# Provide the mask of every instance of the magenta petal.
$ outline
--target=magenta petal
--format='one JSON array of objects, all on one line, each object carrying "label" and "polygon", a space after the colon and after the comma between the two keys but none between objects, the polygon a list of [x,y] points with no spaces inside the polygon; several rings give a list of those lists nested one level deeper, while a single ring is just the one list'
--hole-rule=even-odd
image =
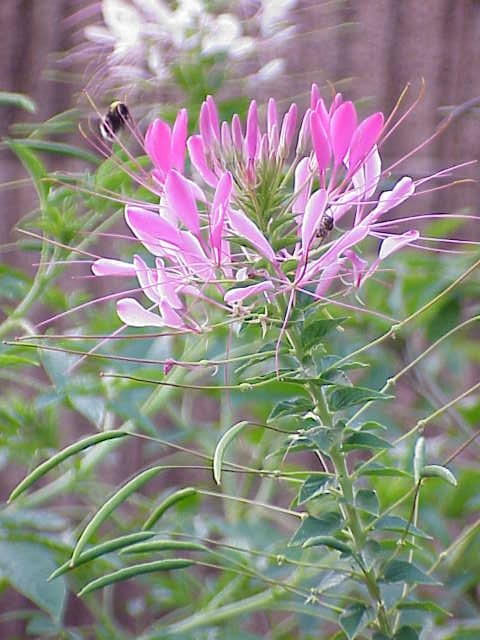
[{"label": "magenta petal", "polygon": [[130,298],[125,298],[117,301],[117,313],[121,321],[128,326],[141,327],[152,326],[163,327],[165,323],[158,314],[149,311],[142,306],[136,299]]},{"label": "magenta petal", "polygon": [[117,260],[102,258],[95,261],[94,262],[91,267],[93,274],[97,276],[135,276],[136,274],[135,268],[132,264]]},{"label": "magenta petal", "polygon": [[254,223],[246,215],[239,211],[229,210],[229,218],[231,226],[236,235],[246,240],[251,244],[266,258],[272,263],[276,263],[274,251],[262,233]]},{"label": "magenta petal", "polygon": [[356,111],[352,102],[348,101],[340,105],[335,111],[331,119],[330,129],[331,141],[335,162],[335,166],[339,166],[344,159],[356,127],[357,121]]},{"label": "magenta petal", "polygon": [[210,168],[208,165],[207,159],[205,154],[202,136],[198,135],[194,135],[189,138],[187,142],[190,157],[193,164],[202,177],[209,186],[215,187],[218,183],[218,179],[215,173]]},{"label": "magenta petal", "polygon": [[350,146],[349,163],[350,171],[355,172],[376,143],[382,131],[384,122],[384,118],[382,112],[377,112],[364,120],[358,127],[352,137]]},{"label": "magenta petal", "polygon": [[318,165],[319,171],[323,171],[329,166],[331,155],[331,149],[328,137],[323,127],[319,116],[316,112],[312,112],[311,115],[310,122],[313,146]]},{"label": "magenta petal", "polygon": [[186,144],[188,119],[188,114],[186,109],[181,109],[178,113],[175,123],[173,127],[171,142],[171,158],[172,166],[183,173]]},{"label": "magenta petal", "polygon": [[220,139],[220,128],[218,111],[214,100],[212,96],[208,95],[206,99],[206,102],[208,109],[211,129],[217,141],[221,140]]},{"label": "magenta petal", "polygon": [[349,259],[352,265],[354,282],[355,287],[359,288],[363,277],[367,270],[368,262],[360,257],[351,249],[344,250],[344,255]]},{"label": "magenta petal", "polygon": [[258,143],[258,115],[256,101],[252,99],[248,112],[246,130],[246,147],[248,158],[256,158]]},{"label": "magenta petal", "polygon": [[325,131],[328,133],[330,132],[330,116],[328,111],[323,100],[324,99],[320,99],[317,104],[314,110],[316,111],[320,118],[321,123],[323,126]]},{"label": "magenta petal", "polygon": [[225,294],[224,299],[227,304],[232,305],[241,302],[248,297],[267,291],[274,291],[274,286],[271,281],[268,281],[244,287],[231,289]]},{"label": "magenta petal", "polygon": [[156,169],[160,171],[161,178],[164,179],[166,174],[170,168],[171,164],[171,130],[169,125],[160,119],[155,119],[150,125],[145,136],[145,150],[152,161]]},{"label": "magenta petal", "polygon": [[212,211],[215,217],[215,213],[221,205],[224,207],[228,206],[233,186],[232,176],[230,172],[225,172],[221,178],[217,186],[214,197],[212,205]]},{"label": "magenta petal", "polygon": [[392,236],[385,239],[381,244],[378,256],[380,260],[383,260],[392,254],[405,246],[414,242],[420,237],[420,233],[416,230],[410,230],[398,236]]},{"label": "magenta petal", "polygon": [[327,201],[327,191],[324,189],[319,189],[308,200],[302,222],[301,236],[302,244],[302,248],[304,255],[308,252],[311,242],[325,209]]},{"label": "magenta petal", "polygon": [[165,184],[165,194],[170,207],[173,208],[178,217],[191,232],[197,236],[200,234],[200,225],[199,214],[189,181],[178,172],[172,169],[168,174]]},{"label": "magenta petal", "polygon": [[177,229],[164,219],[157,214],[141,208],[127,205],[125,212],[125,218],[128,225],[136,236],[140,239],[149,251],[155,255],[163,255],[162,246],[166,243],[171,245],[178,246],[179,240],[179,234]]}]

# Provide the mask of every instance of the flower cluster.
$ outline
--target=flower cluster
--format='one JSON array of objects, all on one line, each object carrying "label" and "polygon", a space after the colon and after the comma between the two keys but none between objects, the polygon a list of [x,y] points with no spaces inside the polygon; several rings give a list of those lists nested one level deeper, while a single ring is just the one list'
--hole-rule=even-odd
[{"label": "flower cluster", "polygon": [[[92,268],[95,276],[134,276],[150,304],[147,308],[134,298],[125,296],[117,301],[118,315],[125,324],[133,326],[164,326],[197,332],[203,327],[198,303],[203,301],[240,314],[248,305],[282,296],[292,304],[298,290],[321,300],[333,286],[359,287],[390,254],[419,239],[419,232],[412,229],[400,234],[390,234],[379,220],[389,211],[413,195],[416,183],[408,176],[401,177],[392,187],[376,196],[382,170],[378,144],[384,132],[384,116],[378,112],[359,122],[354,104],[337,94],[328,108],[314,84],[309,107],[299,122],[295,103],[280,119],[275,101],[270,98],[266,111],[266,128],[262,130],[255,100],[250,105],[245,130],[236,114],[229,123],[220,121],[215,101],[210,97],[202,104],[198,134],[187,137],[187,110],[180,110],[173,127],[160,119],[151,123],[145,137],[145,150],[152,162],[151,188],[159,197],[158,205],[127,204],[124,217],[131,231],[153,257],[149,264],[138,254],[131,263],[104,258],[95,261]],[[377,257],[371,264],[359,255],[357,247],[368,235],[382,238]],[[189,177],[185,171],[187,153],[195,174]]]},{"label": "flower cluster", "polygon": [[[236,62],[250,58],[268,42],[267,51],[281,53],[281,42],[295,29],[288,21],[289,11],[296,5],[296,0],[260,0],[248,3],[230,3],[228,12],[222,11],[223,3],[200,0],[180,0],[176,3],[165,0],[101,0],[101,22],[88,25],[83,32],[87,41],[82,47],[83,57],[101,59],[103,90],[107,81],[122,86],[144,80],[152,80],[157,84],[171,80],[171,69],[188,58],[190,53],[195,60],[214,56],[226,57]],[[262,67],[253,70],[263,77],[282,73],[284,66],[284,58],[269,54],[265,56]],[[106,63],[110,73],[104,73]]]}]

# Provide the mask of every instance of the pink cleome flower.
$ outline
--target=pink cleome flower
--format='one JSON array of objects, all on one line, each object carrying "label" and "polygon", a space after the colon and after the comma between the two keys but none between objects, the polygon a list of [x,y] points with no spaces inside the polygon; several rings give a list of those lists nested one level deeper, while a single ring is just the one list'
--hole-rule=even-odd
[{"label": "pink cleome flower", "polygon": [[[376,270],[381,261],[420,237],[419,232],[412,229],[397,235],[382,231],[383,240],[377,257],[371,265],[353,249],[366,238],[376,234],[376,226],[385,214],[412,196],[415,190],[413,179],[405,175],[390,189],[375,196],[383,172],[377,144],[384,131],[384,115],[375,113],[359,123],[354,105],[337,94],[328,109],[314,84],[311,93],[311,104],[302,117],[297,138],[297,106],[293,103],[283,118],[279,118],[275,101],[270,98],[266,111],[266,129],[261,131],[256,102],[251,102],[244,131],[239,116],[234,115],[230,123],[220,121],[213,97],[207,97],[200,110],[199,133],[187,138],[187,112],[181,109],[173,127],[158,119],[151,124],[145,136],[145,149],[153,164],[152,177],[155,193],[159,194],[159,206],[128,204],[125,209],[126,224],[153,258],[148,265],[142,257],[135,256],[132,263],[103,258],[96,260],[92,267],[94,275],[136,276],[141,290],[152,305],[147,308],[134,298],[126,297],[117,301],[118,315],[125,324],[133,326],[164,326],[197,332],[201,327],[195,309],[196,301],[207,301],[229,311],[240,311],[259,300],[272,300],[279,295],[294,296],[299,289],[319,300],[335,283],[342,282],[357,287]],[[184,166],[187,152],[194,171],[191,177],[185,175]]]}]

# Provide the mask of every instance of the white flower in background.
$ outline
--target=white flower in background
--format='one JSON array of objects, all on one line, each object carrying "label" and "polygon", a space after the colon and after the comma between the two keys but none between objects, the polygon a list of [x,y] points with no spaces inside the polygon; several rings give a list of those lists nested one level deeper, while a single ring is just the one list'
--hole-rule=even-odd
[{"label": "white flower in background", "polygon": [[101,67],[93,83],[103,91],[106,84],[126,84],[143,78],[157,83],[167,81],[170,77],[170,67],[194,56],[194,61],[218,55],[226,56],[233,62],[248,61],[248,71],[238,69],[238,77],[249,75],[256,78],[259,72],[264,81],[272,80],[284,71],[285,63],[282,54],[284,35],[288,37],[295,28],[288,21],[289,14],[298,0],[239,0],[229,3],[218,1],[186,0],[101,0],[101,23],[91,24],[83,30],[88,43],[82,47],[84,56],[93,58]]}]

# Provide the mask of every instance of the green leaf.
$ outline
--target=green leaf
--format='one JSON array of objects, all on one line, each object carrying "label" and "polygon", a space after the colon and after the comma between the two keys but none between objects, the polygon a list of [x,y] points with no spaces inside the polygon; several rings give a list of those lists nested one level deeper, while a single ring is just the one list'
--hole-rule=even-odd
[{"label": "green leaf", "polygon": [[328,403],[329,409],[333,412],[339,411],[356,405],[363,404],[370,401],[385,400],[393,398],[394,397],[375,390],[354,386],[342,386],[336,385],[333,391],[328,397]]},{"label": "green leaf", "polygon": [[33,114],[37,109],[36,103],[32,99],[26,95],[21,93],[17,93],[5,91],[0,91],[0,107],[7,107],[20,108]]},{"label": "green leaf", "polygon": [[442,607],[436,603],[431,601],[415,601],[399,602],[396,606],[397,609],[402,610],[419,610],[442,614],[442,615],[451,616],[452,614]]},{"label": "green leaf", "polygon": [[308,539],[302,544],[302,548],[309,548],[315,546],[326,546],[346,554],[352,555],[352,550],[350,546],[344,542],[339,540],[332,536],[316,536]]},{"label": "green leaf", "polygon": [[355,432],[344,440],[342,446],[342,450],[347,451],[358,449],[386,449],[391,448],[392,445],[387,441],[379,437],[372,433],[366,432]]},{"label": "green leaf", "polygon": [[360,476],[394,477],[411,478],[411,474],[401,469],[394,467],[389,467],[381,465],[376,463],[372,463],[367,467],[363,468],[359,473]]},{"label": "green leaf", "polygon": [[396,634],[395,632],[394,640],[419,640],[419,636],[415,629],[410,626],[404,625],[397,630]]},{"label": "green leaf", "polygon": [[240,421],[228,429],[222,436],[218,442],[215,451],[213,461],[213,472],[214,478],[217,484],[221,484],[221,472],[223,459],[226,449],[233,439],[249,424],[248,421]]},{"label": "green leaf", "polygon": [[321,475],[313,475],[308,477],[303,484],[298,495],[298,505],[302,504],[319,496],[320,495],[325,495],[328,491],[327,487],[332,478],[331,474],[326,473]]},{"label": "green leaf", "polygon": [[267,420],[268,424],[276,418],[285,416],[289,417],[295,415],[303,415],[312,410],[312,401],[306,398],[299,397],[291,400],[283,400],[277,403],[273,408]]},{"label": "green leaf", "polygon": [[439,478],[445,481],[453,486],[457,486],[457,481],[455,477],[451,471],[447,468],[443,466],[437,465],[426,465],[421,468],[420,474],[420,478],[432,478],[434,477]]},{"label": "green leaf", "polygon": [[75,158],[88,163],[99,165],[100,161],[99,157],[89,151],[66,143],[56,142],[34,138],[15,138],[15,145],[36,151],[40,151]]},{"label": "green leaf", "polygon": [[[399,532],[401,533],[405,532],[408,522],[403,517],[386,515],[380,518],[375,524],[375,529]],[[432,540],[433,538],[428,534],[410,523],[408,530],[408,534],[427,540]]]},{"label": "green leaf", "polygon": [[77,442],[67,447],[41,464],[28,475],[12,492],[8,500],[9,503],[14,500],[40,478],[68,458],[85,449],[100,443],[104,441],[116,438],[122,438],[129,434],[119,431],[113,430],[92,435]]},{"label": "green leaf", "polygon": [[313,446],[323,452],[327,452],[335,445],[339,442],[342,433],[342,429],[320,426],[305,430],[301,437],[307,439],[313,444]]},{"label": "green leaf", "polygon": [[162,560],[130,566],[105,575],[89,583],[77,594],[79,598],[91,592],[117,582],[133,578],[143,574],[155,572],[176,570],[188,567],[195,563],[194,560],[183,558],[175,558]]},{"label": "green leaf", "polygon": [[289,546],[297,546],[301,545],[309,539],[322,535],[327,535],[339,530],[343,524],[343,520],[338,512],[328,512],[319,517],[309,516],[303,520],[299,528],[295,533],[289,542]]},{"label": "green leaf", "polygon": [[39,362],[33,359],[23,356],[18,356],[6,353],[2,353],[0,356],[0,369],[4,367],[19,365],[28,365],[39,366]]},{"label": "green leaf", "polygon": [[301,336],[302,346],[305,351],[309,350],[313,347],[318,346],[322,338],[326,336],[332,329],[346,321],[347,318],[343,317],[338,319],[332,318],[327,318],[312,320],[306,319]]},{"label": "green leaf", "polygon": [[106,410],[105,401],[104,397],[92,395],[85,395],[77,393],[70,393],[68,397],[73,407],[88,420],[98,428],[102,428]]},{"label": "green leaf", "polygon": [[356,504],[362,509],[366,511],[375,515],[378,515],[379,509],[379,503],[377,494],[374,490],[366,489],[359,489],[356,495]]},{"label": "green leaf", "polygon": [[438,582],[415,565],[407,561],[399,560],[394,560],[389,563],[384,572],[382,578],[384,582],[392,583],[401,582],[409,584],[439,584]]},{"label": "green leaf", "polygon": [[47,176],[47,172],[45,167],[38,157],[30,150],[19,145],[13,140],[6,139],[6,143],[10,148],[19,158],[31,177],[34,183],[42,208],[46,206],[48,190],[48,188],[44,180]]},{"label": "green leaf", "polygon": [[361,603],[356,603],[347,607],[343,613],[339,617],[339,621],[341,626],[349,640],[353,640],[357,636],[357,632],[361,630],[368,622],[368,608]]},{"label": "green leaf", "polygon": [[53,583],[47,583],[48,576],[55,568],[56,564],[50,551],[41,545],[28,542],[12,541],[0,541],[0,567],[3,573],[3,577],[10,583],[12,587],[22,594],[51,616],[53,620],[57,621],[61,619],[65,604],[67,592],[65,583],[63,579]]}]

